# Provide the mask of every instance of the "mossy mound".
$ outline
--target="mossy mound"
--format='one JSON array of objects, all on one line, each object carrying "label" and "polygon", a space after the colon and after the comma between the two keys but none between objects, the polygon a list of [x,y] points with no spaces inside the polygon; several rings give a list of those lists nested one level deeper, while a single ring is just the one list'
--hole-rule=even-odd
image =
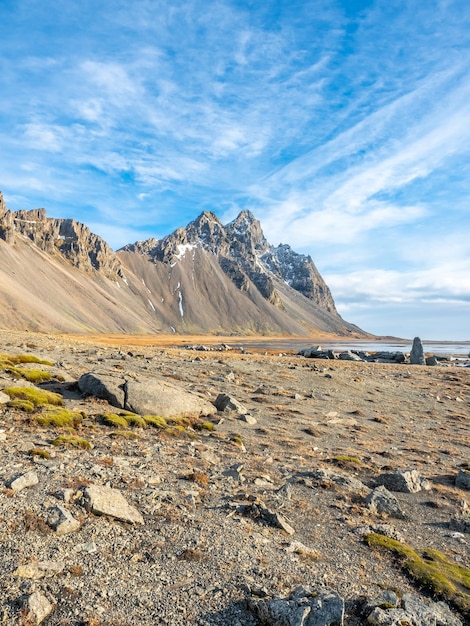
[{"label": "mossy mound", "polygon": [[105,413],[98,416],[98,419],[108,426],[126,429],[131,426],[136,426],[142,428],[146,428],[147,424],[146,420],[142,417],[136,414],[129,412],[120,412],[119,414],[113,413]]},{"label": "mossy mound", "polygon": [[143,418],[147,424],[157,428],[164,429],[168,427],[168,424],[165,418],[161,416],[153,415],[145,415],[147,416],[143,416]]},{"label": "mossy mound", "polygon": [[27,452],[31,457],[37,456],[44,459],[49,459],[51,458],[51,454],[47,451],[41,448],[33,448]]},{"label": "mossy mound", "polygon": [[16,355],[10,355],[1,353],[0,356],[0,368],[8,367],[20,364],[32,363],[45,365],[49,366],[53,366],[53,363],[47,360],[43,360],[39,358],[32,355],[26,355],[22,354]]},{"label": "mossy mound", "polygon": [[35,416],[35,420],[42,426],[50,426],[50,425],[58,427],[70,426],[75,427],[79,425],[83,418],[83,414],[79,412],[59,407],[51,407],[43,410],[40,415]]},{"label": "mossy mound", "polygon": [[470,569],[449,561],[445,555],[435,549],[426,549],[418,553],[407,545],[383,535],[373,533],[365,536],[365,542],[371,546],[386,548],[401,558],[404,569],[413,579],[436,595],[451,603],[468,618],[470,618]]},{"label": "mossy mound", "polygon": [[17,378],[22,378],[28,381],[36,384],[50,381],[52,377],[50,373],[42,370],[36,369],[29,369],[14,367],[10,368],[5,368],[5,372],[6,371],[12,375]]},{"label": "mossy mound", "polygon": [[36,407],[47,405],[63,406],[63,399],[61,395],[53,392],[36,388],[22,387],[8,387],[2,391],[9,396],[13,400],[17,399],[29,401]]},{"label": "mossy mound", "polygon": [[19,399],[11,400],[7,403],[8,407],[20,410],[25,412],[32,413],[35,409],[35,405],[31,401],[27,400]]},{"label": "mossy mound", "polygon": [[52,445],[57,446],[67,446],[77,447],[83,449],[91,449],[92,447],[91,443],[87,440],[81,437],[74,435],[61,435],[52,441]]}]

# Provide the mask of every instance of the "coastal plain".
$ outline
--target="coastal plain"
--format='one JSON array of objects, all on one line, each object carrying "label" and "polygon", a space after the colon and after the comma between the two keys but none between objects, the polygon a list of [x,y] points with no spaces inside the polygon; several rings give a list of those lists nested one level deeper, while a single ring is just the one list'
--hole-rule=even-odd
[{"label": "coastal plain", "polygon": [[[2,560],[0,575],[3,624],[42,623],[26,601],[35,594],[49,602],[51,609],[43,621],[48,625],[199,624],[256,626],[265,622],[257,603],[287,598],[301,585],[314,595],[334,591],[344,602],[344,622],[347,626],[367,623],[375,598],[391,590],[399,596],[415,594],[425,607],[444,599],[450,608],[448,624],[465,624],[469,614],[463,603],[470,591],[463,583],[457,589],[464,601],[414,577],[392,551],[369,546],[364,538],[373,533],[391,537],[417,551],[436,550],[458,567],[470,568],[469,489],[457,476],[469,474],[470,369],[449,362],[432,367],[412,365],[307,359],[292,353],[275,354],[271,351],[212,350],[201,352],[171,346],[176,337],[72,336],[0,331],[0,352],[7,355],[33,355],[50,364],[33,365],[50,374],[49,381],[36,384],[18,378],[7,367],[0,371],[0,391],[22,385],[59,393],[65,408],[82,416],[70,426],[41,425],[38,410],[26,412],[10,401],[0,405],[0,501]],[[84,394],[76,383],[89,372],[132,381],[162,379],[213,404],[223,394],[233,400],[233,408],[200,417],[212,426],[164,429],[130,423],[124,428],[109,427],[101,416],[120,412],[104,399]],[[385,474],[409,471],[419,475],[422,487],[411,493],[393,492],[397,509],[393,512],[371,507],[368,499]],[[83,502],[90,486],[106,487],[119,492],[143,521],[138,523],[91,510]],[[50,515],[60,505],[78,523],[71,532],[56,533]],[[74,435],[89,443],[85,447],[51,444],[63,435]],[[16,477],[34,473],[38,482],[17,491],[11,487]],[[178,343],[209,343],[209,337],[177,337]],[[226,338],[212,337],[212,345],[223,343]]]}]

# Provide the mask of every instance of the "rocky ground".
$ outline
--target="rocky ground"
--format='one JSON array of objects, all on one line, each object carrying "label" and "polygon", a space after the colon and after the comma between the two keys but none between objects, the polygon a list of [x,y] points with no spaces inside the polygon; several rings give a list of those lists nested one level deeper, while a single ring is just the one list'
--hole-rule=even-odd
[{"label": "rocky ground", "polygon": [[[76,338],[0,332],[0,352],[9,355],[34,355],[53,364],[22,364],[21,369],[39,369],[51,373],[51,380],[33,385],[6,364],[0,371],[0,391],[19,386],[38,387],[61,394],[65,408],[81,413],[73,426],[41,425],[38,420],[49,408],[27,411],[0,394],[0,538],[3,556],[0,563],[1,617],[4,624],[89,625],[166,624],[229,625],[414,624],[469,624],[470,576],[469,459],[470,369],[446,364],[433,367],[315,360],[293,355],[280,356],[229,352],[196,352],[181,349],[103,345]],[[77,383],[84,374],[93,372],[103,378],[136,382],[162,380],[176,387],[226,409],[189,422],[167,419],[168,428],[106,425],[101,416],[122,411],[101,398],[85,395]],[[423,550],[437,550],[454,565],[440,569],[462,577],[450,587],[408,572],[396,550],[371,546],[370,535],[398,540],[421,555]],[[80,435],[89,449],[59,443],[58,435]],[[436,553],[428,552],[423,561],[432,562]]]}]

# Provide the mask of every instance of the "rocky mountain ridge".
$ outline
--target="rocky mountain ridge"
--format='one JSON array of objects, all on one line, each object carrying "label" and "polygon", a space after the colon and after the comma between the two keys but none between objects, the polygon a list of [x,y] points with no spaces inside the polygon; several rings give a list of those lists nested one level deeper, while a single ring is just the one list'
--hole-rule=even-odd
[{"label": "rocky mountain ridge", "polygon": [[[164,332],[238,334],[312,334],[316,332],[363,336],[363,331],[339,317],[330,291],[309,256],[296,253],[286,243],[275,247],[266,240],[259,221],[248,211],[242,211],[236,219],[224,226],[213,212],[204,212],[188,225],[159,240],[153,238],[126,246],[115,253],[101,237],[92,233],[87,226],[71,219],[48,218],[45,209],[10,212],[0,193],[0,256],[4,255],[5,285],[11,284],[1,322],[7,326],[8,311],[23,311],[13,319],[24,328],[32,323],[35,330],[48,330],[116,332]],[[20,250],[24,257],[22,265],[34,265],[28,269],[41,274],[33,289],[34,300],[25,307],[20,301],[15,285],[21,286],[25,268],[18,268]],[[53,313],[42,310],[51,303],[38,288],[39,284],[47,291],[55,282],[58,272],[57,263],[63,271],[72,273],[73,277],[64,277],[64,292]],[[80,281],[79,293],[68,287]],[[72,301],[79,297],[83,313]],[[63,319],[57,321],[57,308],[68,310],[58,316]],[[36,299],[45,301],[38,304],[41,316],[35,310]],[[87,298],[93,302],[89,308],[86,303]],[[25,291],[32,291],[29,283]]]}]

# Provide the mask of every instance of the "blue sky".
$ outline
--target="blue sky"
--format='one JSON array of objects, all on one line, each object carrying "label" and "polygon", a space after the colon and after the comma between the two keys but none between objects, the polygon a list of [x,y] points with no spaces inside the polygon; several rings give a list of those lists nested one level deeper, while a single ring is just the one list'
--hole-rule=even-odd
[{"label": "blue sky", "polygon": [[306,0],[302,1],[101,0],[2,0],[0,7],[0,187],[11,210],[45,207],[51,216],[76,218],[116,247],[152,236],[161,237],[194,219],[202,210],[214,210],[224,223],[249,208],[260,221],[271,243],[289,243],[296,251],[310,254],[333,292],[340,313],[348,320],[375,334],[470,341],[470,6],[467,0]]}]

